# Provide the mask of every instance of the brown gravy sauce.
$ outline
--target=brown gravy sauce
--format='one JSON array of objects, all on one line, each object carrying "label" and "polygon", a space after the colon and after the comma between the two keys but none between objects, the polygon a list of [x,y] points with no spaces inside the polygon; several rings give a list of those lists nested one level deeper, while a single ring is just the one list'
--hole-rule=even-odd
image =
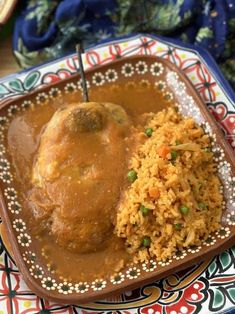
[{"label": "brown gravy sauce", "polygon": [[[111,155],[106,155],[107,159],[102,158],[102,147],[89,135],[85,136],[82,142],[75,138],[72,147],[67,148],[81,153],[73,155],[75,159],[70,161],[70,165],[87,158],[89,165],[100,162],[99,171],[103,168],[103,175],[108,179],[99,193],[100,202],[98,207],[91,206],[97,202],[96,190],[88,190],[89,194],[83,201],[80,212],[76,212],[76,204],[79,200],[79,193],[86,190],[77,191],[77,185],[70,184],[68,178],[68,168],[62,171],[61,178],[54,186],[49,182],[45,184],[50,194],[49,202],[46,194],[32,182],[32,170],[35,165],[35,159],[38,152],[43,131],[57,109],[67,106],[72,103],[77,103],[81,101],[80,91],[73,94],[63,94],[58,98],[50,101],[42,106],[38,105],[15,117],[10,124],[8,132],[8,154],[15,168],[16,188],[19,192],[19,198],[23,206],[22,214],[30,233],[33,238],[35,252],[43,264],[47,265],[49,271],[51,271],[62,280],[79,281],[88,281],[109,276],[118,271],[132,261],[125,250],[124,242],[113,235],[112,228],[99,243],[99,249],[94,249],[82,251],[82,245],[77,249],[70,248],[66,237],[56,237],[50,230],[51,225],[47,226],[48,216],[43,211],[42,218],[35,207],[35,198],[37,204],[42,203],[44,208],[50,208],[50,199],[53,203],[57,198],[59,205],[59,213],[65,220],[65,233],[74,232],[74,228],[86,211],[98,226],[108,219],[115,223],[115,208],[121,193],[127,185],[126,174],[128,170],[128,161],[131,150],[134,143],[130,141],[126,143],[125,152],[120,139]],[[128,116],[129,122],[122,131],[123,138],[129,138],[133,126],[143,131],[145,122],[143,113],[157,112],[170,104],[154,86],[140,87],[137,81],[133,80],[133,84],[126,85],[124,81],[118,84],[95,88],[90,91],[90,101],[101,102],[109,102],[123,106]],[[112,212],[100,209],[106,204],[112,205]],[[118,135],[112,135],[112,130],[108,130],[111,134],[109,139],[114,141],[118,139]],[[45,160],[45,164],[52,161],[52,156]],[[100,152],[101,156],[97,159],[96,152]],[[58,138],[54,143],[58,145]],[[63,143],[63,135],[60,142]]]}]

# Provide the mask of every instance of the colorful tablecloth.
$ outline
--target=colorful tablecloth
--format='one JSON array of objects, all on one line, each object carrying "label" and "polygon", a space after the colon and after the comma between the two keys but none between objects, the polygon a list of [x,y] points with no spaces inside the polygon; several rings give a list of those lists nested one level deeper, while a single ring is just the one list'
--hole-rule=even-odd
[{"label": "colorful tablecloth", "polygon": [[62,56],[74,50],[75,44],[82,40],[85,45],[95,44],[105,39],[131,33],[145,32],[177,38],[189,43],[193,43],[209,50],[212,55],[216,58],[227,77],[235,88],[235,0],[108,0],[26,0],[21,2],[22,8],[15,25],[14,38],[14,51],[21,65],[25,67],[53,58]]}]

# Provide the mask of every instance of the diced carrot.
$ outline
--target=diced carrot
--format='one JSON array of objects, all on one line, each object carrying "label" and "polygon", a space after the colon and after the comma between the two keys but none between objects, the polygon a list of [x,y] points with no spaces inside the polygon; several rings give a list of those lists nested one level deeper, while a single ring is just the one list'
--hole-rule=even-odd
[{"label": "diced carrot", "polygon": [[150,187],[148,192],[150,197],[155,199],[159,197],[160,195],[159,189],[156,187]]},{"label": "diced carrot", "polygon": [[160,147],[157,152],[159,156],[165,159],[167,158],[167,156],[170,152],[170,147],[166,145],[164,145]]}]

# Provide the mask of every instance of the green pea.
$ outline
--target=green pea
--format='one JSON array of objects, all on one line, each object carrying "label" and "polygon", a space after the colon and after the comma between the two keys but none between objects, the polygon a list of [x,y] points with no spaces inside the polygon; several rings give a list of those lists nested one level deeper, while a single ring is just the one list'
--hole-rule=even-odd
[{"label": "green pea", "polygon": [[147,248],[148,247],[150,246],[151,242],[151,241],[150,237],[146,236],[145,236],[142,241],[142,246]]},{"label": "green pea", "polygon": [[178,157],[178,153],[175,151],[171,151],[171,159],[174,160]]},{"label": "green pea", "polygon": [[134,170],[130,170],[127,175],[128,180],[132,183],[136,180],[138,176],[137,177],[137,172]]},{"label": "green pea", "polygon": [[176,145],[180,145],[182,143],[178,140],[176,140],[175,143]]},{"label": "green pea", "polygon": [[151,128],[146,128],[145,130],[145,134],[149,137],[151,137],[153,132],[153,129]]},{"label": "green pea", "polygon": [[182,229],[182,224],[181,223],[177,223],[175,224],[174,225],[175,229],[178,231]]},{"label": "green pea", "polygon": [[185,206],[181,206],[180,209],[181,213],[184,215],[188,214],[189,210],[189,208],[188,207],[184,205]]},{"label": "green pea", "polygon": [[198,204],[198,208],[201,209],[206,209],[207,207],[205,203],[201,202],[199,203]]},{"label": "green pea", "polygon": [[206,147],[205,149],[204,147],[204,151],[208,153],[212,152],[211,151],[211,148],[210,147]]},{"label": "green pea", "polygon": [[140,205],[139,209],[141,212],[143,216],[147,216],[149,213],[149,209],[144,206],[145,205]]}]

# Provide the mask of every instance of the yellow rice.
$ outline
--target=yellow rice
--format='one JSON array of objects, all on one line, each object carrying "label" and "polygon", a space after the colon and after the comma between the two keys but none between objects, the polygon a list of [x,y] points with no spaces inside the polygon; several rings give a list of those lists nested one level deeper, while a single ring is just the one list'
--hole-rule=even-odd
[{"label": "yellow rice", "polygon": [[[153,128],[152,137],[146,137],[145,143],[139,146],[130,161],[129,167],[137,172],[138,178],[130,186],[125,193],[118,209],[116,228],[117,235],[125,239],[129,252],[134,255],[134,262],[145,261],[151,258],[155,258],[159,261],[168,259],[177,252],[194,245],[198,246],[208,238],[209,234],[218,229],[220,225],[223,199],[220,188],[221,183],[216,173],[216,164],[213,160],[213,154],[210,149],[210,140],[201,127],[197,125],[192,118],[184,118],[172,107],[155,114],[150,114],[146,128]],[[169,153],[165,159],[158,155],[158,151],[162,144],[177,152],[177,157],[174,161]],[[149,192],[154,186],[159,192],[159,196],[155,198],[150,197]],[[142,243],[144,237],[148,237],[151,241],[149,247],[143,247]],[[145,217],[140,210],[140,205],[144,205],[150,212]],[[189,210],[187,214],[181,214],[180,206],[186,206]],[[180,226],[180,230],[176,230],[176,226]]]}]

